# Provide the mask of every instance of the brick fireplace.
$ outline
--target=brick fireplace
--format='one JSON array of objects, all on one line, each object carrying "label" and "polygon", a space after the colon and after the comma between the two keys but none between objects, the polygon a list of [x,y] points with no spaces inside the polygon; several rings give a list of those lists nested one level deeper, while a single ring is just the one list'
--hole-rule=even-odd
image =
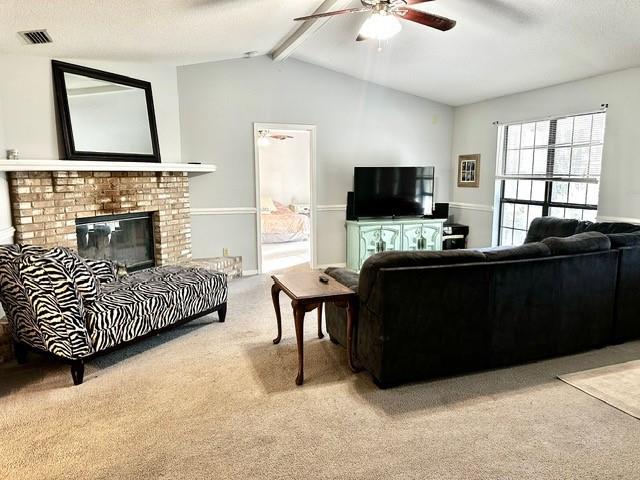
[{"label": "brick fireplace", "polygon": [[152,216],[156,265],[164,265],[182,262],[191,258],[191,234],[188,177],[186,172],[127,172],[83,171],[9,172],[9,186],[16,243],[42,245],[47,247],[64,246],[77,250],[76,220],[83,218],[146,212]]}]

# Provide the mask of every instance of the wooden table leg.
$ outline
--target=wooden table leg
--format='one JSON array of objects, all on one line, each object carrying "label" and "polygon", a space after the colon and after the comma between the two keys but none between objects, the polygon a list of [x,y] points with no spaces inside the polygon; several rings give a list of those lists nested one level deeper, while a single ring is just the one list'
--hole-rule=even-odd
[{"label": "wooden table leg", "polygon": [[354,298],[347,300],[347,353],[349,366],[352,372],[356,373],[362,370],[357,364],[353,350],[353,334],[354,328],[357,322],[357,305],[358,299],[354,295]]},{"label": "wooden table leg", "polygon": [[274,344],[278,344],[280,341],[282,336],[281,313],[280,309],[279,296],[281,289],[278,284],[274,283],[272,286],[271,291],[272,299],[277,321],[277,337],[273,341]]},{"label": "wooden table leg", "polygon": [[294,313],[294,318],[298,356],[298,373],[295,382],[298,386],[302,385],[304,378],[304,365],[303,342],[303,328],[305,312],[305,307],[294,301],[292,305]]},{"label": "wooden table leg", "polygon": [[318,307],[318,338],[322,339],[324,336],[322,328],[323,305],[323,303],[320,303]]}]

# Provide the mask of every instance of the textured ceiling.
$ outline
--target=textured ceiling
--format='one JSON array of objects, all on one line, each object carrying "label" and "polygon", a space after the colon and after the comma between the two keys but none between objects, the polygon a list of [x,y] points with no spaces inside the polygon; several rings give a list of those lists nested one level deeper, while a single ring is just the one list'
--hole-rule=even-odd
[{"label": "textured ceiling", "polygon": [[[421,9],[456,19],[458,23],[454,29],[444,33],[406,22],[402,31],[378,52],[376,42],[355,42],[354,38],[365,16],[355,15],[333,18],[295,52],[294,57],[357,77],[453,105],[458,105],[640,65],[640,0],[440,0],[423,5]],[[291,18],[313,12],[322,0],[108,0],[97,2],[82,0],[0,0],[0,52],[58,57],[145,61],[184,64],[241,57],[247,51],[268,52],[297,27]],[[16,34],[19,30],[47,28],[56,42],[47,46],[24,46]]]},{"label": "textured ceiling", "polygon": [[[293,18],[314,11],[320,0],[74,0],[0,0],[0,52],[57,57],[161,62],[173,64],[185,64],[242,57],[244,52],[255,51],[265,54],[296,28]],[[16,31],[46,28],[54,40],[52,45],[25,46]]]}]

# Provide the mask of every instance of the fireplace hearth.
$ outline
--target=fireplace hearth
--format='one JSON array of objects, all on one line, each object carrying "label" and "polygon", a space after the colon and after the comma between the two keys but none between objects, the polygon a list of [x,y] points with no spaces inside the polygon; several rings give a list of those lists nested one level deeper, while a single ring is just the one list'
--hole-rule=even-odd
[{"label": "fireplace hearth", "polygon": [[135,271],[155,266],[155,259],[152,214],[148,212],[80,218],[76,220],[76,234],[78,246],[78,252],[83,258],[100,259],[109,259],[126,266],[128,271]]}]

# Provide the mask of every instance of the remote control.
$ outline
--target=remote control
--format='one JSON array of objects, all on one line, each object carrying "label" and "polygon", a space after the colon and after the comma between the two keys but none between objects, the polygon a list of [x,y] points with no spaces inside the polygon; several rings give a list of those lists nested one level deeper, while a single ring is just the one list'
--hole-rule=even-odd
[{"label": "remote control", "polygon": [[322,283],[327,284],[329,283],[329,279],[325,276],[321,275],[320,277],[319,275],[319,281]]}]

